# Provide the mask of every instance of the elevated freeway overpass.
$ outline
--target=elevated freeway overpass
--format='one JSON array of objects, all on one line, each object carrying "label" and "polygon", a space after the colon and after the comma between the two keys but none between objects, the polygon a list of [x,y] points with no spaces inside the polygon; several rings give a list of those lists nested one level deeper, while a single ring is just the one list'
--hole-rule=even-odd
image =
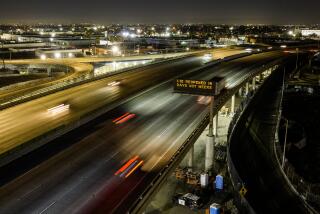
[{"label": "elevated freeway overpass", "polygon": [[277,131],[279,123],[282,97],[285,78],[284,69],[285,68],[287,77],[293,71],[295,62],[286,63],[273,73],[259,89],[253,98],[251,98],[242,113],[234,117],[233,125],[230,127],[228,155],[228,164],[229,170],[235,189],[240,192],[241,188],[245,188],[248,192],[242,196],[238,195],[238,204],[242,209],[243,213],[305,213],[317,213],[306,202],[304,198],[296,191],[287,178],[281,167],[281,160],[276,151]]},{"label": "elevated freeway overpass", "polygon": [[[154,191],[152,186],[159,187],[164,175],[172,169],[179,158],[179,154],[185,153],[192,143],[191,139],[203,131],[208,121],[208,112],[207,106],[196,103],[197,97],[172,94],[172,83],[169,78],[182,74],[178,71],[186,69],[197,79],[209,79],[215,76],[222,76],[226,78],[228,89],[217,98],[214,109],[215,113],[244,84],[258,74],[286,60],[288,55],[281,51],[257,54],[228,62],[209,68],[193,70],[189,67],[198,68],[202,65],[197,58],[187,59],[181,62],[176,62],[175,68],[169,68],[173,65],[163,65],[148,72],[154,72],[152,76],[144,76],[142,72],[136,72],[121,78],[121,84],[114,87],[107,87],[108,83],[119,79],[119,77],[99,81],[73,88],[32,101],[0,112],[0,116],[5,119],[1,131],[3,136],[0,143],[3,153],[24,143],[51,130],[59,133],[60,128],[65,128],[69,125],[75,128],[80,126],[78,120],[93,113],[94,109],[104,108],[99,115],[107,111],[102,117],[53,141],[49,144],[1,169],[17,179],[2,180],[3,185],[0,189],[0,211],[16,213],[40,212],[57,212],[62,213],[77,212],[125,213],[131,207],[131,212],[140,212],[149,195],[147,190]],[[126,179],[115,176],[115,172],[128,160],[137,154],[144,162],[143,168]],[[52,116],[47,114],[47,109],[62,103],[70,103],[70,109],[60,114]],[[135,114],[133,118],[120,124],[116,124],[112,121],[126,113]],[[24,158],[31,159],[33,164],[27,165]],[[11,172],[10,167],[19,168],[16,172]],[[22,110],[28,108],[28,113]],[[141,87],[150,89],[145,91]]]},{"label": "elevated freeway overpass", "polygon": [[[96,75],[94,64],[104,62],[113,62],[116,66],[118,62],[140,60],[151,60],[155,63],[165,63],[169,60],[178,60],[185,57],[200,56],[206,51],[192,51],[194,52],[176,53],[172,54],[150,55],[123,57],[106,58],[102,57],[66,58],[64,59],[49,59],[43,60],[39,59],[25,60],[16,60],[8,61],[7,64],[25,66],[28,68],[47,68],[49,74],[52,68],[56,68],[68,71],[66,76],[57,78],[33,81],[28,84],[17,85],[0,90],[0,109],[6,108],[37,98],[81,84],[98,79],[104,78],[108,76],[116,74],[126,70],[131,70],[130,66],[122,69],[115,67],[112,72],[105,75]],[[213,53],[215,59],[221,58],[232,55],[243,53],[243,50],[239,49],[217,49],[209,52]]]}]

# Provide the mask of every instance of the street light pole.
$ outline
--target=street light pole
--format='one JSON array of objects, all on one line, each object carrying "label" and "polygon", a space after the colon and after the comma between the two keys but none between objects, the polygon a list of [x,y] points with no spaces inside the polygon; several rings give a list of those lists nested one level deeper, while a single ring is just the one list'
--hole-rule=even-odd
[{"label": "street light pole", "polygon": [[286,150],[287,136],[288,125],[288,121],[286,118],[286,125],[285,132],[284,147],[283,151],[282,164],[282,170],[284,168],[285,162],[285,154]]}]

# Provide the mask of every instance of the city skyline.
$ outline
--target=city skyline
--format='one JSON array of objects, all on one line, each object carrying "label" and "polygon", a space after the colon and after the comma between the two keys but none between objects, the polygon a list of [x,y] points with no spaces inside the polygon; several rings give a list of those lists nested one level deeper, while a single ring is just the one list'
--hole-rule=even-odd
[{"label": "city skyline", "polygon": [[236,2],[228,1],[218,2],[206,0],[200,0],[196,2],[189,0],[181,2],[174,2],[166,0],[155,2],[141,0],[133,2],[125,0],[120,2],[112,1],[93,0],[89,2],[71,0],[66,2],[61,0],[46,2],[37,0],[18,2],[17,0],[2,2],[0,11],[1,15],[0,23],[59,23],[78,23],[83,22],[107,24],[116,23],[122,24],[123,23],[129,24],[138,23],[146,24],[157,23],[164,23],[168,24],[172,23],[187,23],[194,24],[198,23],[227,24],[319,24],[320,16],[316,9],[320,7],[320,1],[310,0],[306,2],[296,1],[290,1],[290,4],[280,1],[245,0]]}]

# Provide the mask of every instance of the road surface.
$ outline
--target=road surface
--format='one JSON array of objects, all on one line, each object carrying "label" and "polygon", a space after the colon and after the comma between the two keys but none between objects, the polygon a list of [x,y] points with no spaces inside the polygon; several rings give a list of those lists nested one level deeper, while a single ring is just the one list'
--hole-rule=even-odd
[{"label": "road surface", "polygon": [[[186,58],[168,63],[151,66],[143,68],[139,68],[134,71],[117,75],[87,84],[82,85],[56,93],[0,111],[0,155],[41,135],[62,125],[71,123],[72,121],[76,121],[82,116],[100,107],[114,103],[129,96],[134,95],[146,88],[151,87],[163,81],[185,72],[204,65],[202,55]],[[52,114],[47,110],[61,104],[66,104],[70,105],[70,109],[67,113],[57,114]],[[120,81],[121,85],[117,87],[107,85],[114,81]],[[228,55],[235,52],[231,51],[224,51],[218,53]]]},{"label": "road surface", "polygon": [[[154,176],[167,162],[184,141],[207,112],[207,105],[197,104],[197,97],[177,94],[173,94],[173,86],[171,81],[158,86],[127,102],[95,121],[67,135],[56,140],[47,146],[1,170],[7,176],[14,175],[15,179],[4,181],[4,185],[0,189],[0,213],[108,213],[112,212],[124,213]],[[110,88],[104,83],[98,82],[83,88],[73,89],[63,96],[58,93],[56,98],[61,100],[51,101],[45,105],[35,101],[27,104],[26,109],[39,107],[39,111],[44,113],[41,117],[37,114],[28,119],[30,125],[45,121],[36,128],[41,129],[48,120],[46,114],[46,109],[51,106],[63,102],[71,103],[70,111],[56,117],[54,121],[70,120],[70,116],[102,104],[107,99],[115,99],[118,94],[124,93],[140,81],[131,77],[117,87]],[[282,57],[283,53],[267,53],[252,56],[222,64],[206,71],[197,73],[193,78],[200,79],[209,79],[215,76],[225,76],[229,86],[236,86],[240,76],[247,76],[264,64]],[[139,155],[144,162],[143,166],[126,179],[113,175],[124,163],[135,155]],[[122,124],[116,124],[111,121],[127,112],[137,115]],[[22,136],[35,134],[29,128],[28,131],[21,130]],[[6,133],[12,130],[1,127]],[[135,77],[139,79],[139,74],[131,74]],[[23,124],[16,124],[22,129]],[[18,114],[19,110],[10,114]],[[162,68],[162,72],[168,69]]]},{"label": "road surface", "polygon": [[[130,60],[131,61],[133,60],[169,58],[185,56],[190,55],[190,57],[197,55],[200,56],[203,54],[203,51],[198,51],[192,52],[181,53],[162,55],[148,55],[142,56],[120,57],[104,58],[106,57],[94,57],[74,58],[52,59],[42,60],[38,59],[24,60],[14,60],[6,62],[17,65],[22,64],[34,64],[40,66],[57,65],[70,67],[71,73],[62,77],[57,79],[53,79],[39,80],[35,83],[36,82],[32,82],[22,85],[17,85],[13,87],[6,88],[5,90],[0,90],[0,104],[5,105],[17,100],[18,100],[22,97],[46,92],[48,90],[53,90],[54,86],[69,84],[75,81],[83,80],[83,78],[92,77],[97,74],[92,63]],[[224,57],[229,55],[236,54],[243,52],[243,50],[239,49],[220,49],[211,51],[217,59],[221,55]]]},{"label": "road surface", "polygon": [[[261,214],[276,213],[296,213],[298,214],[309,213],[301,200],[290,188],[280,171],[280,166],[277,164],[274,149],[275,128],[277,127],[278,114],[281,101],[281,90],[283,74],[278,72],[267,81],[253,98],[241,116],[230,140],[230,156],[233,162],[234,166],[248,191],[245,197],[256,212]],[[294,70],[293,66],[289,69],[287,65],[287,70]],[[291,65],[295,65],[294,60]]]}]

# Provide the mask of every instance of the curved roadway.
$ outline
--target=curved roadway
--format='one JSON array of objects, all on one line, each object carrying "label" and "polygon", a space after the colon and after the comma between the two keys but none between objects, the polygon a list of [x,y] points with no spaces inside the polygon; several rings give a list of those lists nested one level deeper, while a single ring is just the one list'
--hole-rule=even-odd
[{"label": "curved roadway", "polygon": [[[230,140],[230,155],[234,166],[248,191],[245,197],[255,211],[260,214],[279,213],[287,213],[298,214],[309,213],[302,200],[290,188],[283,176],[281,172],[274,153],[274,139],[281,99],[281,90],[283,73],[278,71],[274,73],[261,87],[241,116],[234,130]],[[287,70],[294,69],[287,66]]]},{"label": "curved roadway", "polygon": [[[112,212],[125,213],[129,206],[143,190],[159,169],[163,167],[193,130],[197,124],[207,112],[207,106],[196,103],[197,97],[181,95],[172,93],[172,81],[158,86],[136,97],[98,119],[56,140],[49,145],[1,169],[1,174],[6,173],[3,179],[3,185],[0,189],[0,213],[108,213]],[[201,65],[197,58],[191,58],[176,62],[174,70],[170,65],[163,65],[156,69],[152,69],[153,75],[146,77],[137,72],[124,77],[119,86],[111,87],[106,86],[112,79],[104,80],[81,86],[58,93],[0,112],[0,116],[6,121],[1,127],[0,132],[4,136],[1,140],[2,149],[19,140],[23,141],[34,136],[50,126],[63,122],[67,122],[92,109],[106,104],[123,96],[129,96],[128,92],[140,91],[139,84],[151,86],[155,84],[155,79],[159,80],[167,76],[180,73],[184,69]],[[249,76],[258,68],[271,61],[275,61],[285,56],[280,52],[273,52],[250,56],[219,65],[205,71],[199,72],[193,76],[197,79],[209,79],[215,76],[225,76],[229,87],[236,87],[240,77]],[[145,162],[144,166],[127,179],[117,177],[113,174],[129,159],[138,154]],[[72,106],[69,111],[53,117],[47,114],[47,108],[63,103],[68,103]],[[122,124],[116,125],[111,121],[127,112],[135,113],[136,117]],[[5,180],[6,175],[15,179]],[[12,117],[18,119],[12,122]]]}]

